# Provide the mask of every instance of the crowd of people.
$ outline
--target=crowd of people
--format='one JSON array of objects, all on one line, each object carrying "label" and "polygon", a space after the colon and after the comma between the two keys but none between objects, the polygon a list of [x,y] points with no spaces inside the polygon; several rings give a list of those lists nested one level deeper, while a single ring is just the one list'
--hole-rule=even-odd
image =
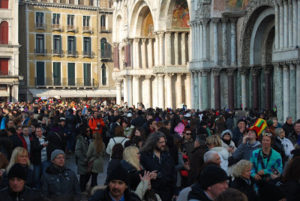
[{"label": "crowd of people", "polygon": [[[21,200],[28,201],[46,200],[61,201],[77,201],[86,199],[93,201],[229,201],[300,201],[300,120],[294,121],[290,116],[282,126],[276,117],[276,111],[268,111],[260,112],[240,110],[212,110],[200,111],[183,108],[177,109],[144,108],[141,103],[138,108],[114,105],[109,105],[94,101],[64,102],[53,99],[44,101],[40,100],[30,103],[0,103],[0,200],[11,201]],[[77,172],[72,171],[66,164],[67,156],[75,156]],[[99,174],[104,172],[105,162],[108,161],[107,172],[104,185],[97,183]]]}]

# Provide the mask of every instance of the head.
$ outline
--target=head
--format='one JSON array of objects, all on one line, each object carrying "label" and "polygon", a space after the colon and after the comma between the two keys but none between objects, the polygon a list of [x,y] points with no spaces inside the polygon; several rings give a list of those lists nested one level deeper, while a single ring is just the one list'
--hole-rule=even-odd
[{"label": "head", "polygon": [[272,134],[270,133],[263,133],[262,136],[262,147],[263,149],[267,149],[271,148],[272,142]]},{"label": "head", "polygon": [[294,158],[290,161],[289,162],[285,171],[284,172],[283,177],[285,181],[299,181],[300,179],[300,170],[299,172],[300,166],[300,156],[298,156]]},{"label": "head", "polygon": [[257,134],[255,130],[249,130],[247,133],[247,138],[251,141],[258,139],[257,138]]},{"label": "head", "polygon": [[272,119],[273,125],[273,127],[276,127],[274,128],[278,127],[278,118],[277,117],[273,117]]},{"label": "head", "polygon": [[123,168],[121,164],[119,164],[108,176],[107,181],[108,179],[108,185],[109,191],[112,197],[116,199],[116,200],[120,200],[120,199],[124,194],[127,188],[128,188],[129,176],[127,171]]},{"label": "head", "polygon": [[142,169],[141,168],[140,165],[140,156],[139,149],[135,146],[129,146],[124,149],[123,155],[123,159],[128,162],[132,165],[138,170]]},{"label": "head", "polygon": [[64,117],[60,117],[59,123],[63,128],[65,126],[66,122],[66,121]]},{"label": "head", "polygon": [[141,148],[141,152],[146,151],[155,151],[153,150],[160,151],[165,151],[167,149],[166,144],[166,139],[165,135],[161,132],[156,132],[152,134],[147,138],[147,139],[144,146]]},{"label": "head", "polygon": [[12,166],[8,173],[9,185],[10,188],[13,192],[18,193],[24,190],[25,182],[27,178],[27,171],[26,167],[23,166],[19,164],[16,164]]},{"label": "head", "polygon": [[293,121],[292,117],[287,117],[286,122],[286,123],[291,125],[292,123],[293,125]]},{"label": "head", "polygon": [[233,172],[232,172],[234,177],[236,178],[240,177],[246,179],[250,179],[251,174],[252,164],[250,161],[246,160],[240,160],[233,168]]},{"label": "head", "polygon": [[23,126],[22,128],[22,132],[24,136],[29,136],[30,133],[29,128],[28,126]]},{"label": "head", "polygon": [[284,129],[281,128],[277,128],[275,131],[276,136],[277,136],[282,139],[285,137],[285,133]]},{"label": "head", "polygon": [[124,137],[124,130],[122,126],[119,126],[115,127],[114,135],[115,134],[114,136],[117,137]]},{"label": "head", "polygon": [[215,151],[207,151],[204,155],[203,157],[204,163],[213,163],[219,166],[220,166],[221,162],[221,159],[219,154]]},{"label": "head", "polygon": [[229,188],[227,189],[218,196],[215,200],[216,201],[248,201],[248,199],[246,195],[240,191],[233,188]]},{"label": "head", "polygon": [[232,135],[233,135],[231,131],[231,130],[228,129],[224,131],[221,133],[221,138],[225,141],[230,141],[232,139]]},{"label": "head", "polygon": [[192,139],[192,132],[190,128],[186,128],[184,131],[184,135],[183,135],[186,140],[188,140]]},{"label": "head", "polygon": [[237,124],[237,127],[241,130],[246,128],[246,124],[245,120],[239,120]]},{"label": "head", "polygon": [[9,164],[7,167],[7,171],[9,171],[12,166],[17,163],[18,163],[25,166],[29,166],[30,164],[29,158],[28,151],[22,147],[17,147],[13,150]]},{"label": "head", "polygon": [[294,126],[294,130],[297,135],[300,135],[300,119],[299,119],[295,122]]},{"label": "head", "polygon": [[155,120],[151,119],[150,121],[149,119],[149,128],[153,130],[157,130],[157,122]]},{"label": "head", "polygon": [[63,167],[65,164],[65,155],[64,151],[63,151],[59,149],[54,149],[56,150],[52,151],[51,156],[51,162],[55,165],[59,167]]},{"label": "head", "polygon": [[41,138],[43,135],[43,131],[41,127],[36,127],[35,132],[36,136],[39,138]]},{"label": "head", "polygon": [[14,128],[15,126],[15,124],[13,120],[9,120],[7,123],[7,128]]},{"label": "head", "polygon": [[123,144],[117,143],[119,144],[115,144],[112,149],[112,153],[111,158],[114,159],[120,159],[120,161],[123,157],[123,153],[124,149],[122,145]]},{"label": "head", "polygon": [[212,135],[206,138],[206,143],[209,149],[213,148],[214,147],[221,147],[222,145],[222,143],[220,137],[217,135]]}]

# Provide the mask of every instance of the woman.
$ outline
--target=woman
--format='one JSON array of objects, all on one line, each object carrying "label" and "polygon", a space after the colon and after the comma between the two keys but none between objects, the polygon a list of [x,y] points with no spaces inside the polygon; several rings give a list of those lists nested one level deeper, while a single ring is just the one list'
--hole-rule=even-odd
[{"label": "woman", "polygon": [[223,147],[228,150],[230,156],[232,156],[232,155],[236,149],[235,143],[234,143],[232,139],[233,135],[231,131],[232,130],[226,129],[228,130],[224,130],[221,134],[222,146]]},{"label": "woman", "polygon": [[117,126],[115,129],[114,136],[116,136],[110,139],[106,149],[106,153],[110,155],[110,157],[112,153],[112,149],[114,145],[119,143],[123,145],[123,148],[125,143],[125,142],[129,140],[124,136],[124,132],[122,127],[121,126]]},{"label": "woman", "polygon": [[89,145],[87,153],[88,165],[92,176],[91,187],[93,187],[97,185],[97,179],[98,173],[102,173],[103,171],[103,167],[104,163],[103,159],[105,152],[105,146],[102,140],[102,138],[100,134],[96,132],[96,133],[93,134],[93,138],[94,138],[93,142]]},{"label": "woman", "polygon": [[266,133],[262,134],[262,148],[253,151],[252,155],[250,159],[253,165],[251,172],[251,176],[257,181],[264,180],[275,179],[279,177],[282,172],[282,159],[280,154],[271,147],[272,141],[272,134],[270,133]]},{"label": "woman", "polygon": [[122,118],[121,124],[124,130],[124,136],[128,138],[130,137],[133,131],[134,127],[130,125],[130,123],[128,119],[124,118],[123,120]]},{"label": "woman", "polygon": [[[120,162],[123,158],[123,153],[124,149],[122,144],[118,144],[114,145],[114,146],[112,150],[112,154],[111,159],[108,164],[107,170],[107,174],[105,175],[110,175],[110,174],[112,171],[113,170],[120,164]],[[107,180],[108,176],[106,179],[106,184],[108,183]]]},{"label": "woman", "polygon": [[295,150],[294,149],[294,146],[291,141],[287,138],[285,137],[285,133],[284,129],[280,128],[277,128],[275,131],[276,136],[276,140],[278,140],[281,144],[282,145],[285,156],[289,158],[291,157],[291,151]]},{"label": "woman", "polygon": [[249,201],[257,201],[258,198],[254,189],[254,181],[251,177],[251,174],[252,164],[250,161],[246,160],[241,160],[233,167],[233,171],[232,173],[234,177],[234,179],[232,183],[230,185],[231,187],[236,189],[242,192],[247,196]]}]

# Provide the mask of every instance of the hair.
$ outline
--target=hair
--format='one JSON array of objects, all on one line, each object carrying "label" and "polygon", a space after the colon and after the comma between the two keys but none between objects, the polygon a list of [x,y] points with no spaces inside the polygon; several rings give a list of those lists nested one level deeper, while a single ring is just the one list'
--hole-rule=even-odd
[{"label": "hair", "polygon": [[159,139],[163,137],[164,138],[166,139],[166,136],[161,132],[158,131],[154,133],[149,136],[146,141],[143,147],[141,148],[141,152],[146,152],[153,151],[155,148]]},{"label": "hair", "polygon": [[216,201],[248,201],[248,199],[246,195],[238,190],[232,188],[228,188],[228,189],[222,192],[215,200]]},{"label": "hair", "polygon": [[294,157],[291,161],[290,160],[285,171],[283,175],[283,180],[286,181],[299,181],[300,179],[300,170],[299,172],[300,166],[300,156],[296,156],[298,157]]},{"label": "hair", "polygon": [[281,131],[282,132],[285,132],[283,128],[278,128],[276,129],[275,130],[275,134],[276,136],[280,136]]},{"label": "hair", "polygon": [[138,170],[141,170],[140,163],[139,158],[138,160],[138,156],[137,158],[136,155],[139,151],[139,149],[135,146],[128,146],[130,147],[126,147],[123,152],[123,159],[129,163],[133,166]]},{"label": "hair", "polygon": [[246,160],[242,159],[244,160],[240,160],[237,164],[233,166],[233,170],[232,173],[235,178],[240,177],[241,177],[244,172],[245,172],[246,168],[251,167],[252,167],[252,163],[250,161]]},{"label": "hair", "polygon": [[111,159],[118,159],[122,160],[123,156],[123,152],[124,148],[123,148],[122,144],[118,143],[114,145],[112,149],[112,152]]},{"label": "hair", "polygon": [[212,160],[215,154],[218,154],[218,152],[210,150],[210,151],[205,152],[204,157],[203,155],[203,159],[204,163],[206,163]]},{"label": "hair", "polygon": [[217,135],[212,135],[208,137],[207,136],[206,143],[208,145],[213,145],[215,147],[221,147],[222,145],[222,143],[220,137]]},{"label": "hair", "polygon": [[5,169],[8,165],[8,161],[5,155],[4,154],[0,152],[0,169]]},{"label": "hair", "polygon": [[144,129],[143,129],[139,127],[135,127],[132,132],[130,138],[131,139],[133,139],[135,137],[135,133],[137,129],[141,134],[141,138],[143,139],[143,142],[146,138],[145,132]]},{"label": "hair", "polygon": [[[6,169],[7,172],[9,172],[10,168],[15,164],[17,163],[17,157],[22,154],[27,154],[28,156],[29,157],[28,151],[25,148],[21,147],[16,147],[13,151],[11,157],[11,158],[8,165]],[[29,167],[30,163],[29,158],[28,160],[27,164]]]},{"label": "hair", "polygon": [[124,137],[124,128],[123,130],[122,126],[117,126],[116,128],[115,126],[114,135],[116,137]]},{"label": "hair", "polygon": [[99,153],[103,151],[104,149],[104,144],[102,138],[102,136],[98,133],[96,132],[94,135],[94,142],[93,142],[95,146],[96,152]]}]

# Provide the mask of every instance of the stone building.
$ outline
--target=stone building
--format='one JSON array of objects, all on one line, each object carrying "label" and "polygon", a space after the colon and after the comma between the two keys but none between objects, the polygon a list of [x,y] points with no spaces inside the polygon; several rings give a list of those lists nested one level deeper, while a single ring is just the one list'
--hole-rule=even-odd
[{"label": "stone building", "polygon": [[21,100],[30,100],[35,97],[86,98],[94,97],[111,98],[115,97],[114,82],[112,78],[112,72],[113,68],[111,44],[112,5],[110,0],[101,1],[97,0],[31,0],[27,1],[21,1],[20,6],[20,21],[19,21],[21,50],[20,59],[20,72],[24,77],[23,87],[21,88],[20,93]]},{"label": "stone building", "polygon": [[192,82],[192,107],[201,110],[209,108],[242,108],[254,109],[259,111],[263,109],[277,109],[279,121],[284,121],[287,116],[291,116],[295,119],[300,117],[300,54],[299,50],[300,40],[300,0],[295,0],[190,0],[192,54],[189,66]]},{"label": "stone building", "polygon": [[18,30],[18,8],[19,4],[18,0],[2,0],[0,3],[0,101],[7,101],[14,102],[18,100],[19,86],[20,79],[19,74],[19,53]]},{"label": "stone building", "polygon": [[183,0],[114,0],[113,23],[114,61],[114,71],[113,75],[116,85],[116,90],[117,104],[123,101],[129,105],[136,105],[141,102],[147,107],[153,107],[170,108],[181,107],[182,103],[186,103],[190,108],[191,93],[190,82],[190,74],[187,68],[191,49],[190,45],[189,6],[187,1]]}]

